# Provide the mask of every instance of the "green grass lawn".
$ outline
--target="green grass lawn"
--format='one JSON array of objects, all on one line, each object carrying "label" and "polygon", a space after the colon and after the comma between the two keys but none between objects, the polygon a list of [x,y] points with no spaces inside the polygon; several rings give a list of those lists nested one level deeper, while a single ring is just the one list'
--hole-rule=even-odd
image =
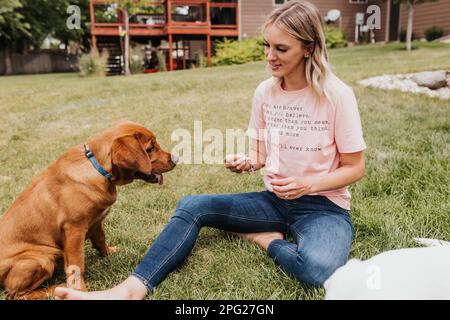
[{"label": "green grass lawn", "polygon": [[[203,129],[217,128],[224,132],[226,128],[246,129],[250,114],[252,95],[258,83],[268,77],[262,62],[243,65],[125,77],[80,78],[75,74],[62,74],[0,77],[0,215],[5,211],[34,176],[46,167],[66,149],[122,119],[140,122],[156,133],[162,146],[169,150],[177,143],[171,141],[171,132],[178,128],[193,130],[194,121],[203,120]],[[418,48],[410,53],[400,49],[403,45],[372,45],[332,50],[331,60],[337,75],[354,88],[358,101],[368,148],[366,154],[366,177],[351,188],[353,194],[352,213],[355,235],[350,256],[364,259],[388,249],[415,246],[412,237],[428,237],[450,240],[450,102],[406,93],[365,88],[356,85],[358,80],[374,75],[444,69],[450,70],[450,45],[417,44]],[[121,247],[120,252],[102,260],[87,243],[86,278],[90,290],[105,289],[127,278],[172,215],[178,201],[185,195],[205,193],[232,193],[264,190],[261,175],[238,175],[230,173],[219,165],[184,165],[165,175],[165,184],[161,187],[138,182],[120,188],[118,199],[105,223],[108,243]],[[322,299],[324,290],[303,286],[282,272],[268,256],[254,245],[217,230],[204,228],[192,253],[184,264],[163,282],[148,299]],[[60,267],[55,276],[48,284],[59,283],[64,279]],[[5,298],[5,292],[0,290],[0,298]]]}]

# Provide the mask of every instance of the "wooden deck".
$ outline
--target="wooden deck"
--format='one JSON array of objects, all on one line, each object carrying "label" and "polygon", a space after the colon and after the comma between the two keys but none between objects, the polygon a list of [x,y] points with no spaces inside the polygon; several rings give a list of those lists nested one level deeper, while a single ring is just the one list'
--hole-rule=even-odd
[{"label": "wooden deck", "polygon": [[[129,23],[129,34],[131,38],[136,37],[162,37],[169,41],[170,50],[174,50],[172,46],[174,37],[204,36],[207,43],[207,52],[208,64],[211,65],[211,37],[239,37],[239,6],[238,2],[212,2],[209,0],[163,0],[151,2],[151,6],[159,6],[162,12],[154,14],[139,14],[140,20],[146,20],[145,23]],[[91,27],[92,41],[93,47],[97,46],[97,37],[103,36],[118,37],[122,35],[125,29],[125,23],[122,12],[118,9],[117,21],[113,22],[99,22],[95,20],[97,6],[108,6],[109,4],[103,0],[90,0]],[[174,8],[190,9],[195,8],[196,16],[190,14],[184,15],[178,14],[174,14]],[[221,19],[224,15],[228,18],[225,24]],[[169,70],[173,70],[173,66],[170,62]]]}]

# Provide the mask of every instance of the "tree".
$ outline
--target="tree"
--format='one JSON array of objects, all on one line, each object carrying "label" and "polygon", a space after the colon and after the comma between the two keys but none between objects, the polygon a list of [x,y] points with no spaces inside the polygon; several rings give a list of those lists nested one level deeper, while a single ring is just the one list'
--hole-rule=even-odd
[{"label": "tree", "polygon": [[6,74],[12,74],[12,67],[10,55],[10,48],[9,43],[22,36],[29,36],[31,35],[30,31],[31,27],[25,20],[23,15],[16,11],[23,6],[22,5],[19,0],[0,0],[0,49],[2,48],[5,50],[4,55],[5,62]]},{"label": "tree", "polygon": [[152,0],[109,0],[106,2],[116,5],[118,10],[122,11],[125,27],[122,34],[120,34],[124,36],[124,51],[125,75],[129,75],[130,73],[129,49],[130,47],[129,25],[130,15],[131,15],[139,11],[144,7],[152,7]]},{"label": "tree", "polygon": [[396,4],[407,4],[408,8],[408,16],[407,33],[406,42],[407,50],[411,52],[412,33],[413,29],[413,25],[414,5],[429,2],[435,2],[439,0],[394,0],[395,5]]},{"label": "tree", "polygon": [[[45,38],[50,35],[58,39],[67,44],[69,40],[79,41],[89,46],[88,40],[90,32],[88,12],[89,0],[0,0],[0,45],[5,51],[5,56],[6,74],[12,73],[11,66],[10,55],[12,51],[19,51],[23,52],[28,50],[29,46],[39,48]],[[66,23],[68,17],[67,8],[71,5],[79,5],[82,15],[82,22],[80,30],[68,30]]]},{"label": "tree", "polygon": [[21,35],[30,35],[30,25],[25,21],[24,16],[20,13],[16,11],[23,6],[19,0],[0,0],[0,39],[11,39],[17,37]]},{"label": "tree", "polygon": [[[58,9],[59,17],[62,17],[64,19],[59,19],[58,23],[52,25],[53,33],[54,37],[60,40],[67,45],[70,40],[80,43],[87,51],[90,47],[91,36],[90,27],[89,4],[89,0],[64,0],[65,4]],[[80,8],[81,18],[81,22],[80,29],[69,29],[66,24],[68,16],[67,7],[71,5],[75,5]]]},{"label": "tree", "polygon": [[[18,10],[32,27],[32,34],[28,41],[36,47],[39,47],[45,38],[50,35],[66,43],[70,40],[79,41],[85,44],[90,35],[89,14],[89,0],[54,0],[50,1],[46,0],[20,0],[23,6]],[[71,30],[67,27],[66,22],[68,17],[67,8],[71,5],[76,5],[80,7],[81,15],[81,29],[75,29]]]}]

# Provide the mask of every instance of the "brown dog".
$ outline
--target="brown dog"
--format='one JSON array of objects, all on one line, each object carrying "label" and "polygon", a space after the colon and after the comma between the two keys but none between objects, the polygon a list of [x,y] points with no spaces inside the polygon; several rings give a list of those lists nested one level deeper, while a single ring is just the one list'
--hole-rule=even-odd
[{"label": "brown dog", "polygon": [[56,259],[63,256],[68,286],[80,290],[85,290],[84,275],[84,241],[90,239],[94,248],[102,255],[106,255],[117,250],[106,245],[102,223],[116,199],[116,186],[130,183],[136,178],[152,183],[163,183],[162,173],[172,170],[178,159],[160,148],[153,133],[137,123],[125,122],[117,125],[88,140],[86,145],[80,144],[68,150],[45,170],[32,180],[0,220],[0,284],[7,289],[9,298],[33,299],[46,297],[46,290],[36,290],[41,284],[53,275]]}]

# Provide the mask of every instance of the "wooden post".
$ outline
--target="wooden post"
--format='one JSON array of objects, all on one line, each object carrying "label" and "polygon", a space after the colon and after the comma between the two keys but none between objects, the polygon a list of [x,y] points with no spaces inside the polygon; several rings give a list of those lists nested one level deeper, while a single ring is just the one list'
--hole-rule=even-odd
[{"label": "wooden post", "polygon": [[94,28],[95,30],[95,12],[94,7],[93,0],[90,0],[89,6],[90,12],[91,30],[92,45],[92,49],[95,50],[97,49],[97,43]]},{"label": "wooden post", "polygon": [[169,47],[168,53],[169,63],[169,71],[173,71],[172,48],[173,46],[173,37],[171,27],[172,22],[171,17],[171,9],[172,7],[171,0],[167,0],[167,19]]},{"label": "wooden post", "polygon": [[172,57],[173,49],[173,35],[171,34],[169,34],[169,71],[173,71],[173,61]]},{"label": "wooden post", "polygon": [[206,1],[206,10],[207,12],[206,19],[208,27],[207,42],[207,61],[208,67],[211,67],[211,35],[210,37],[212,27],[211,27],[210,8],[210,0]]},{"label": "wooden post", "polygon": [[206,21],[209,27],[210,28],[211,28],[210,9],[210,1],[207,1],[206,4]]},{"label": "wooden post", "polygon": [[207,44],[207,63],[208,67],[211,67],[211,28],[210,9],[210,1],[207,1],[206,6],[207,4],[207,21],[208,25]]},{"label": "wooden post", "polygon": [[209,33],[207,36],[207,59],[208,67],[211,67],[211,37]]},{"label": "wooden post", "polygon": [[92,50],[97,50],[97,38],[93,33],[92,36]]},{"label": "wooden post", "polygon": [[178,70],[178,68],[179,52],[179,41],[177,40],[175,41],[176,55],[176,64]]},{"label": "wooden post", "polygon": [[186,53],[185,46],[184,37],[182,40],[183,56],[183,70],[187,69],[186,68]]},{"label": "wooden post", "polygon": [[[169,28],[171,25],[171,6],[172,8],[171,4],[171,0],[167,0],[167,24]],[[169,31],[170,33],[170,30]]]}]

